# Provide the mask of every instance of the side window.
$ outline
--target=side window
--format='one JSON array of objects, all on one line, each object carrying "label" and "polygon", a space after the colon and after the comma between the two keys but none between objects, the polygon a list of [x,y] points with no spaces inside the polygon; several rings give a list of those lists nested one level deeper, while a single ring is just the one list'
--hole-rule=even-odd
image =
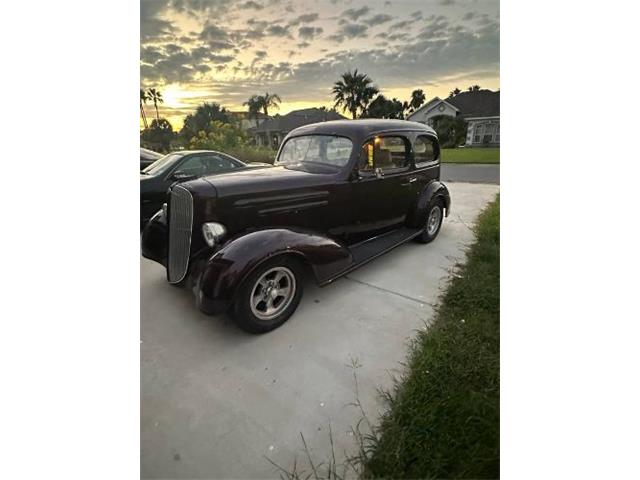
[{"label": "side window", "polygon": [[229,159],[218,155],[211,155],[204,157],[204,163],[206,167],[206,173],[210,173],[214,172],[231,170],[237,167],[236,163]]},{"label": "side window", "polygon": [[408,148],[406,140],[402,137],[396,136],[386,136],[382,137],[377,137],[364,143],[361,153],[359,163],[359,170],[362,172],[373,172],[375,168],[380,168],[383,172],[386,170],[393,170],[403,168],[407,168],[409,165]]},{"label": "side window", "polygon": [[199,176],[205,174],[206,170],[205,157],[201,156],[192,156],[184,161],[176,170],[186,174]]},{"label": "side window", "polygon": [[437,160],[439,156],[439,149],[435,140],[425,135],[419,135],[414,142],[414,155],[416,167],[419,167]]}]

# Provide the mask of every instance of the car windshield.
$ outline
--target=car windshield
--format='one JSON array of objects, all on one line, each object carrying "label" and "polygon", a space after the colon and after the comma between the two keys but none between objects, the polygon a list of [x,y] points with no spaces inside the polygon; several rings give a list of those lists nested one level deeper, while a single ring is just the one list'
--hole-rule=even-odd
[{"label": "car windshield", "polygon": [[346,138],[332,135],[308,135],[306,136],[294,137],[288,140],[282,148],[275,165],[294,166],[302,166],[305,164],[319,164],[339,168],[344,167],[348,163],[353,147],[352,141]]},{"label": "car windshield", "polygon": [[183,155],[179,153],[172,153],[164,156],[145,168],[142,172],[146,174],[150,174],[153,175],[164,172],[167,169],[172,165],[173,161],[181,157]]}]

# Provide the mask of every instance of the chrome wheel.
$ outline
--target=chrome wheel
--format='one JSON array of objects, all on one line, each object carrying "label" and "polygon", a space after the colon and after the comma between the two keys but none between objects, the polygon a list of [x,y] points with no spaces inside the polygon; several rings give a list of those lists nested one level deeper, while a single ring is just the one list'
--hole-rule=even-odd
[{"label": "chrome wheel", "polygon": [[440,224],[442,220],[442,210],[439,205],[435,205],[431,210],[428,217],[427,222],[426,229],[429,236],[435,235],[438,230]]},{"label": "chrome wheel", "polygon": [[251,291],[250,304],[252,313],[258,318],[262,320],[271,320],[284,312],[294,298],[296,289],[296,282],[295,277],[292,271],[285,267],[276,267],[268,270],[258,279]]}]

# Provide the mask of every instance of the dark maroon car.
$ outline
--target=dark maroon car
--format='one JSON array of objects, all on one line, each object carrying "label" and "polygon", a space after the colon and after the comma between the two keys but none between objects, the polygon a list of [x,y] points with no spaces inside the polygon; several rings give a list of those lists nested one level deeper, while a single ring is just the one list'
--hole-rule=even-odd
[{"label": "dark maroon car", "polygon": [[155,214],[142,233],[142,255],[166,266],[168,282],[175,285],[189,284],[195,293],[197,306],[206,313],[215,314],[229,309],[240,326],[249,332],[262,333],[277,328],[293,314],[302,297],[302,278],[308,274],[320,285],[324,285],[388,251],[412,239],[428,244],[438,235],[444,216],[449,215],[450,195],[444,184],[440,182],[440,151],[436,133],[429,127],[418,123],[396,120],[345,120],[319,123],[295,129],[283,140],[274,167],[222,174],[181,183],[172,187],[165,208]]}]

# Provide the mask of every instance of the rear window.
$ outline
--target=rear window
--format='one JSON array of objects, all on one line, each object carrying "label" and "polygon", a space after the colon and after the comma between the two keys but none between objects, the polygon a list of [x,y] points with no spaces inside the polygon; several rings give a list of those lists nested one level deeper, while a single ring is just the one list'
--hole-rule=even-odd
[{"label": "rear window", "polygon": [[434,139],[424,135],[419,135],[414,142],[414,157],[416,166],[419,167],[425,164],[432,162],[438,159],[439,153],[439,149],[437,143]]}]

